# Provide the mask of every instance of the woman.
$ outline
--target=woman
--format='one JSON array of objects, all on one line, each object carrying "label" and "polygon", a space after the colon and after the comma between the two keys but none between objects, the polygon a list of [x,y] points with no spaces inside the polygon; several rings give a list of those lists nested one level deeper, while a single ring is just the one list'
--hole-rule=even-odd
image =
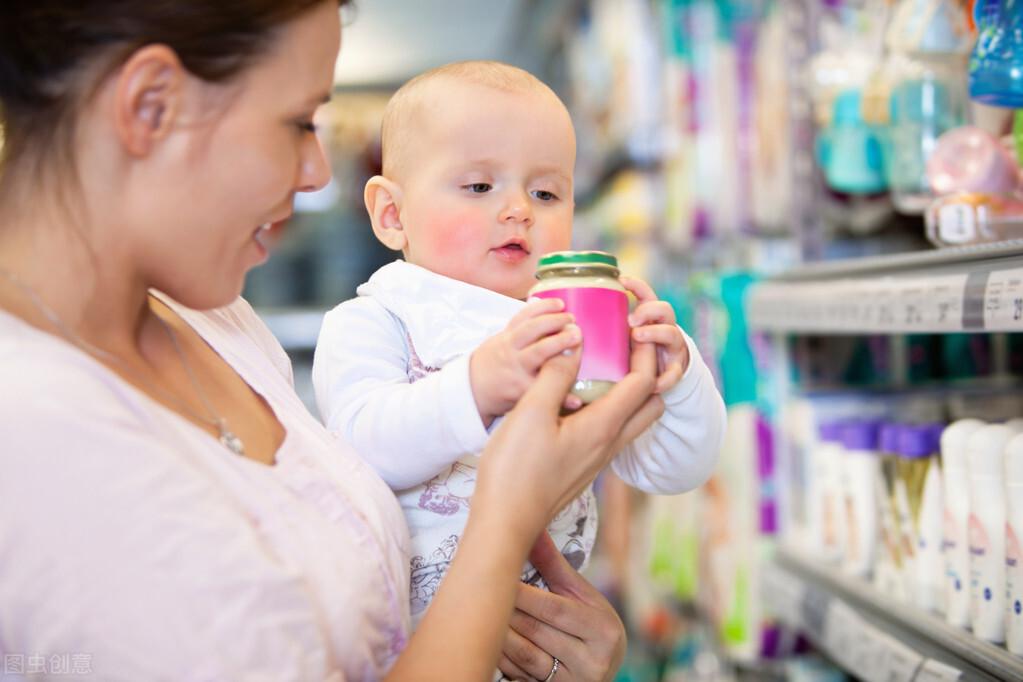
[{"label": "woman", "polygon": [[637,346],[633,371],[607,398],[562,421],[556,415],[577,367],[578,352],[549,363],[485,450],[468,528],[448,576],[415,636],[408,631],[407,533],[392,494],[344,444],[334,442],[295,398],[287,356],[239,295],[246,271],[266,259],[262,228],[290,215],[294,193],[323,187],[329,172],[311,122],[315,108],[329,96],[340,35],[337,0],[151,0],[10,0],[0,5],[0,97],[6,141],[0,172],[0,590],[0,651],[17,656],[75,656],[102,680],[487,679],[495,664],[514,676],[560,680],[607,678],[622,657],[621,627],[604,603],[540,538],[530,556],[559,595],[531,591],[517,583],[518,570],[550,516],[581,490],[618,448],[657,418],[653,347]]}]

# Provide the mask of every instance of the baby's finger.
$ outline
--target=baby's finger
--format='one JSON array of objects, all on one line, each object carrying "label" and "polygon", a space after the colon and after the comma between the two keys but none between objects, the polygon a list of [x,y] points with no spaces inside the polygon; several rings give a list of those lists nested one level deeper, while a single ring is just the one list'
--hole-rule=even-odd
[{"label": "baby's finger", "polygon": [[639,302],[642,303],[649,301],[655,301],[659,299],[651,286],[644,281],[633,277],[623,276],[619,278],[620,283],[629,291],[634,294]]},{"label": "baby's finger", "polygon": [[525,348],[521,351],[522,365],[532,372],[536,371],[551,357],[578,345],[582,340],[582,334],[580,328],[574,324],[567,324],[562,331],[556,334],[545,336]]},{"label": "baby's finger", "polygon": [[676,321],[675,312],[671,305],[665,301],[658,300],[645,302],[638,305],[635,309],[628,317],[628,321],[631,327],[637,327],[645,324],[660,323],[667,323],[674,324]]},{"label": "baby's finger", "polygon": [[670,324],[653,324],[633,328],[632,333],[633,340],[640,343],[653,343],[663,348],[670,356],[678,355],[681,351],[685,344],[684,337],[677,326]]},{"label": "baby's finger", "polygon": [[507,328],[517,325],[529,319],[540,315],[561,312],[564,308],[564,301],[558,298],[534,298],[529,300],[526,304],[509,322]]},{"label": "baby's finger", "polygon": [[533,343],[538,339],[563,330],[566,326],[574,321],[574,317],[568,313],[543,314],[523,321],[513,327],[509,326],[513,348],[522,349]]},{"label": "baby's finger", "polygon": [[683,369],[681,362],[670,362],[662,373],[657,379],[655,393],[660,394],[673,387],[682,379]]}]

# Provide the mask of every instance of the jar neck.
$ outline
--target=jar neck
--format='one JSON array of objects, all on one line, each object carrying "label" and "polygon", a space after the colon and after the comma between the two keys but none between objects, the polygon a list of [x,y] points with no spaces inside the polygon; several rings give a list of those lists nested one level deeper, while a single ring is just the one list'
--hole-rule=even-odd
[{"label": "jar neck", "polygon": [[619,275],[619,270],[612,266],[600,264],[594,264],[592,265],[570,265],[547,267],[540,270],[536,273],[537,279],[541,280],[552,279],[562,277],[605,277],[617,279]]}]

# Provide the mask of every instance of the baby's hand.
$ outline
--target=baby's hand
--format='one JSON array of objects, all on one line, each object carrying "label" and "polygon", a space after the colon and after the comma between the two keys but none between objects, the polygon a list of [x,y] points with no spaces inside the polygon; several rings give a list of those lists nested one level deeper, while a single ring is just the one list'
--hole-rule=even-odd
[{"label": "baby's hand", "polygon": [[[565,305],[559,298],[530,301],[508,324],[504,330],[484,341],[473,353],[470,359],[470,382],[477,408],[485,426],[489,427],[493,420],[511,410],[532,382],[542,365],[550,358],[580,343],[582,331],[574,324],[572,314],[561,312]],[[566,400],[566,407],[573,410],[582,404],[571,394]]]},{"label": "baby's hand", "polygon": [[654,393],[663,393],[678,383],[689,365],[689,350],[682,333],[677,324],[674,310],[670,304],[658,299],[652,288],[645,282],[637,278],[621,277],[620,282],[637,297],[638,304],[629,317],[633,340],[639,342],[652,342],[658,345],[658,377]]}]

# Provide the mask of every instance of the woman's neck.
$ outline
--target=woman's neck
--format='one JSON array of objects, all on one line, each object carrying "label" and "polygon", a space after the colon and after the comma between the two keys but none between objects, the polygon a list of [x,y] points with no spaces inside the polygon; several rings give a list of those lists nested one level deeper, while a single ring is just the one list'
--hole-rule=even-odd
[{"label": "woman's neck", "polygon": [[[17,201],[14,207],[0,211],[0,267],[10,276],[0,279],[0,307],[45,331],[64,336],[68,330],[90,343],[116,354],[137,353],[140,331],[149,313],[146,286],[133,272],[129,258],[115,246],[103,243],[103,230],[95,229],[89,220],[70,220],[70,210],[52,197],[37,197],[29,201]],[[18,204],[28,210],[15,210]],[[54,315],[60,324],[51,320]]]}]

